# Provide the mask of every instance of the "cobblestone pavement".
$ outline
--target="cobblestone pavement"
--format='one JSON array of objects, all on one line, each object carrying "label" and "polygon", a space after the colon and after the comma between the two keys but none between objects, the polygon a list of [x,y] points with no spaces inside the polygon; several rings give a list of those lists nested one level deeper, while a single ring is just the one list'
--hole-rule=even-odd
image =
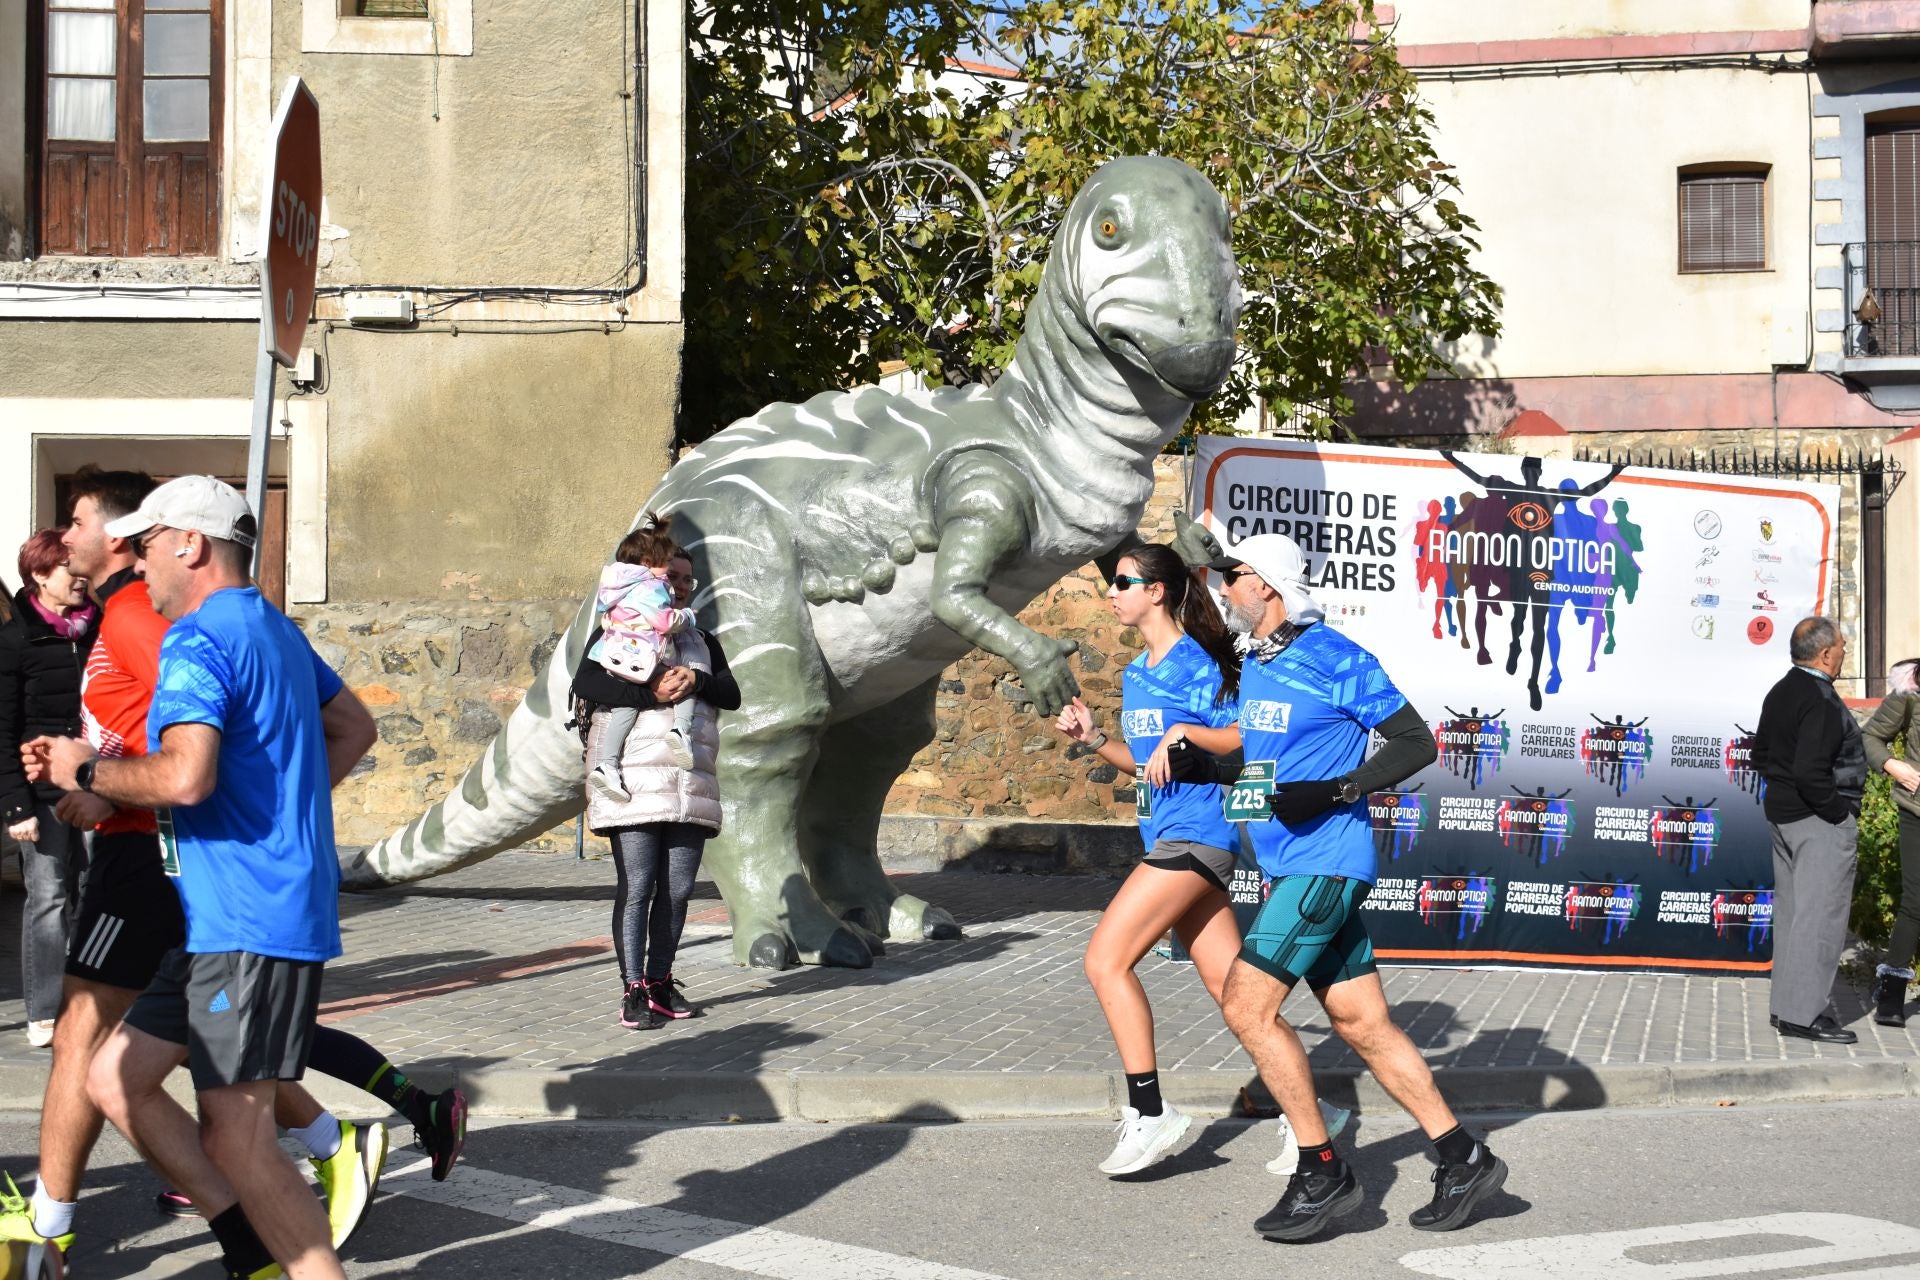
[{"label": "cobblestone pavement", "polygon": [[[1079,969],[1087,938],[1116,882],[1107,879],[948,872],[900,876],[902,886],[952,911],[967,932],[962,942],[895,945],[867,971],[805,967],[776,974],[733,965],[724,908],[710,882],[700,883],[675,973],[702,1017],[652,1031],[625,1031],[616,1020],[619,986],[609,936],[613,873],[607,860],[511,852],[460,872],[407,888],[341,899],[347,954],[328,968],[322,1014],[416,1069],[614,1070],[659,1073],[860,1072],[1083,1073],[1118,1069],[1104,1023]],[[1438,1067],[1548,1068],[1915,1059],[1914,1034],[1877,1027],[1863,1015],[1863,993],[1844,982],[1835,987],[1839,1012],[1862,1036],[1852,1048],[1782,1040],[1768,1028],[1766,980],[1652,975],[1404,968],[1384,974],[1398,1020]],[[1190,967],[1150,955],[1139,968],[1154,1007],[1163,1072],[1252,1072]],[[8,892],[0,914],[0,1066],[45,1062],[23,1039],[17,956],[19,894]],[[1290,1004],[1318,1068],[1355,1066],[1310,1001]]]}]

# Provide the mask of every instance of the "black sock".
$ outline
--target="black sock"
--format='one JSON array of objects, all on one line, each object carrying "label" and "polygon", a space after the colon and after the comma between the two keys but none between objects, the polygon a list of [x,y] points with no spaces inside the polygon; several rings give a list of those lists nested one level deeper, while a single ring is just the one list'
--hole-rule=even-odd
[{"label": "black sock", "polygon": [[1461,1164],[1474,1162],[1478,1159],[1479,1142],[1461,1126],[1457,1125],[1446,1133],[1430,1140],[1440,1161],[1445,1164]]},{"label": "black sock", "polygon": [[308,1064],[312,1069],[362,1090],[385,1102],[418,1126],[425,1127],[431,1123],[430,1110],[432,1099],[423,1094],[410,1079],[374,1047],[357,1037],[333,1027],[322,1026],[315,1029]]},{"label": "black sock", "polygon": [[1128,1093],[1128,1105],[1144,1116],[1157,1116],[1163,1113],[1163,1105],[1156,1070],[1141,1074],[1127,1073],[1125,1077]]},{"label": "black sock", "polygon": [[250,1225],[238,1203],[209,1220],[209,1226],[220,1245],[227,1269],[247,1276],[267,1266],[275,1261]]},{"label": "black sock", "polygon": [[1340,1177],[1345,1169],[1344,1163],[1334,1150],[1330,1139],[1328,1142],[1317,1146],[1301,1146],[1297,1171],[1314,1173],[1325,1176]]}]

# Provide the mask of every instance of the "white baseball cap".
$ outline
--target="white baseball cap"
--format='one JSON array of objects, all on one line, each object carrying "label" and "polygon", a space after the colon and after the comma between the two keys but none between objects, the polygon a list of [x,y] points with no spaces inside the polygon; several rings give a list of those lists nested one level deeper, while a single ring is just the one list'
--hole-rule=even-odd
[{"label": "white baseball cap", "polygon": [[1208,565],[1217,573],[1244,565],[1280,594],[1285,603],[1289,620],[1306,621],[1322,618],[1325,614],[1307,590],[1307,564],[1302,550],[1294,540],[1284,534],[1267,533],[1250,536],[1234,544]]},{"label": "white baseball cap", "polygon": [[133,513],[106,523],[105,530],[110,537],[135,538],[157,526],[198,532],[206,536],[253,548],[257,540],[257,523],[243,496],[228,484],[208,475],[191,475],[175,479],[155,488]]}]

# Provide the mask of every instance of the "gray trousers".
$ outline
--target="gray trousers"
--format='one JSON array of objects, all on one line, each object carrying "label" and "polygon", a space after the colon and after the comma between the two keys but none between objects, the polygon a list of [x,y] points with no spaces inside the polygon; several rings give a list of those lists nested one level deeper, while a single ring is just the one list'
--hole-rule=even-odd
[{"label": "gray trousers", "polygon": [[1770,1010],[1780,1021],[1805,1026],[1827,1011],[1838,962],[1845,940],[1856,870],[1857,822],[1852,817],[1837,826],[1815,816],[1782,825],[1769,824],[1775,875],[1773,918],[1774,944]]},{"label": "gray trousers", "polygon": [[22,920],[22,958],[24,995],[29,1021],[53,1020],[59,1011],[69,933],[79,903],[81,887],[88,860],[84,834],[54,817],[53,805],[36,800],[34,811],[39,823],[39,841],[19,843],[26,897]]}]

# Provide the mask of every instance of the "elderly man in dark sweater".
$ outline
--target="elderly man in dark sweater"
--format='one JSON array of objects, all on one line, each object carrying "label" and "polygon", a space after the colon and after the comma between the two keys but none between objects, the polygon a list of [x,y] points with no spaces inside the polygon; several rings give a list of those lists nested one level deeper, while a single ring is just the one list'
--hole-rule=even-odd
[{"label": "elderly man in dark sweater", "polygon": [[1790,654],[1795,666],[1766,694],[1753,749],[1754,764],[1766,783],[1764,806],[1771,832],[1775,877],[1771,1003],[1774,1024],[1780,1035],[1833,1043],[1853,1043],[1858,1036],[1838,1024],[1829,1011],[1829,994],[1846,933],[1856,866],[1857,821],[1868,770],[1862,733],[1833,685],[1845,656],[1846,640],[1834,620],[1816,615],[1799,621],[1790,637]]}]

